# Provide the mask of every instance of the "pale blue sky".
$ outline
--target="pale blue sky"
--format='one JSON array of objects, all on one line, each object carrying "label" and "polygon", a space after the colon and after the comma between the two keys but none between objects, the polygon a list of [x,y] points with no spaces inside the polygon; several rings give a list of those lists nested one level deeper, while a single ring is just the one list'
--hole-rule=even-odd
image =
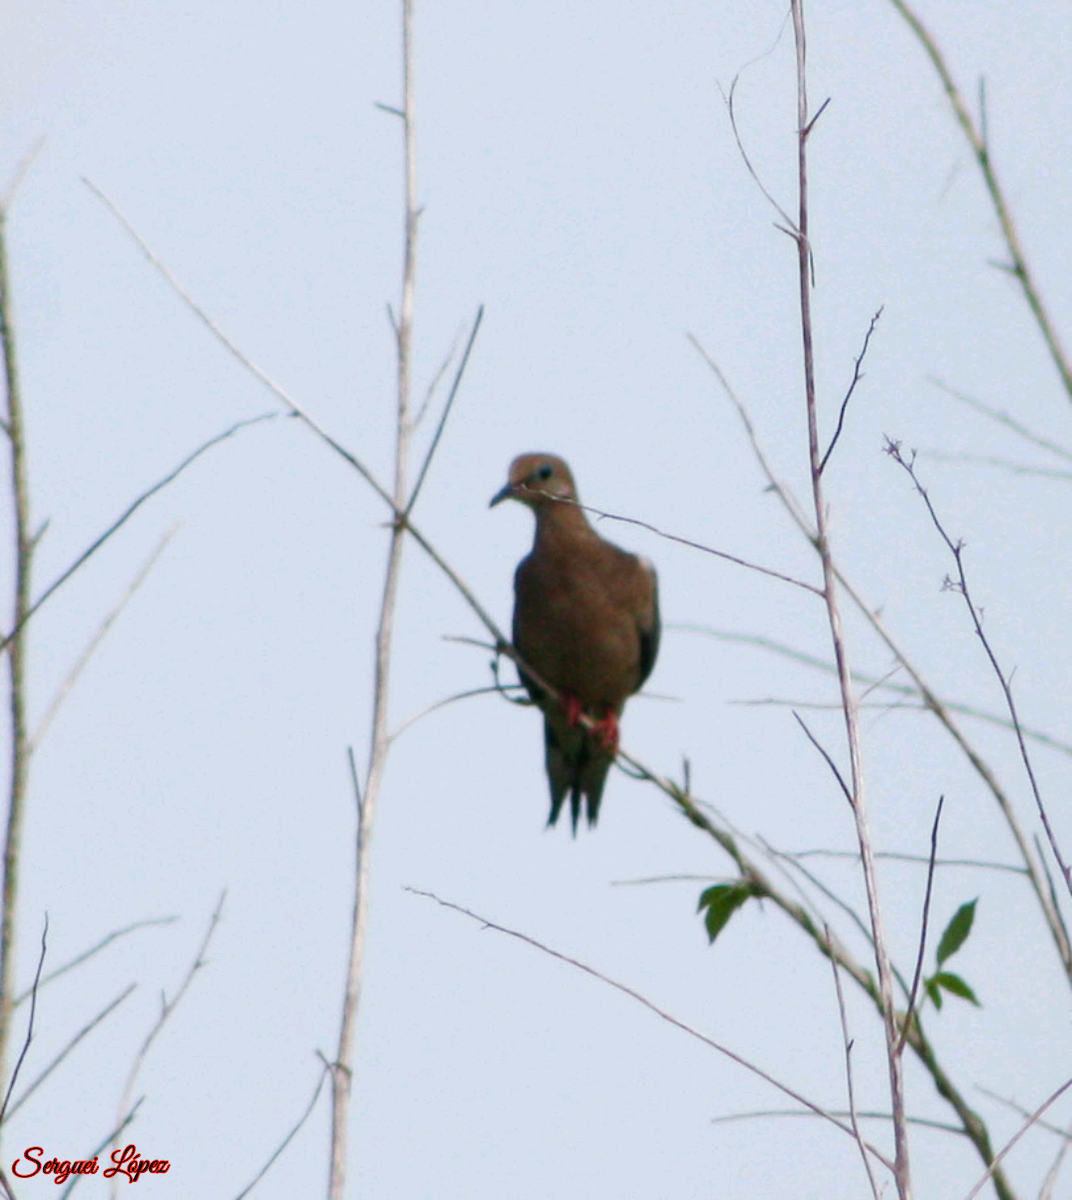
[{"label": "pale blue sky", "polygon": [[[134,980],[138,990],[17,1117],[3,1139],[5,1164],[27,1144],[76,1158],[108,1130],[131,1056],[184,971],[222,887],[229,893],[207,964],[159,1040],[134,1090],[147,1096],[129,1137],[173,1170],[139,1185],[155,1199],[233,1195],[250,1180],[302,1111],[336,1036],[349,922],[354,814],[344,749],[366,758],[374,626],[385,550],[384,509],[359,479],[296,422],[278,419],[222,444],[155,500],[34,619],[29,700],[36,721],[106,612],[167,529],[179,531],[62,708],[35,756],[25,843],[20,971],[28,981],[46,910],[53,966],[130,920],[179,913],[181,923],[136,934],[42,994],[27,1081],[101,1005]],[[736,418],[684,334],[695,331],[745,400],[779,474],[806,495],[794,249],[740,159],[719,92],[735,79],[741,136],[765,185],[788,210],[794,205],[792,36],[776,3],[418,5],[416,74],[421,201],[416,368],[418,395],[481,302],[485,323],[415,519],[503,625],[509,622],[512,570],[532,538],[521,507],[486,508],[515,452],[550,448],[570,460],[585,501],[813,580],[816,563],[765,487]],[[613,888],[614,881],[682,873],[722,879],[730,865],[655,792],[613,773],[595,834],[543,830],[547,803],[537,714],[486,696],[447,707],[406,731],[392,754],[375,837],[373,905],[353,1104],[349,1195],[380,1199],[576,1196],[807,1200],[867,1194],[855,1146],[809,1119],[711,1125],[724,1114],[783,1105],[769,1088],[590,978],[402,891],[427,888],[603,970],[831,1108],[845,1105],[840,1033],[830,970],[772,907],[745,909],[711,950],[695,911],[700,882]],[[401,162],[398,123],[373,106],[399,99],[399,15],[396,4],[20,2],[0,10],[0,181],[41,135],[47,139],[12,208],[9,235],[35,521],[49,520],[35,567],[39,591],[134,498],[212,434],[276,405],[177,300],[81,178],[108,193],[228,336],[382,477],[389,476],[394,361],[385,305],[398,297]],[[886,306],[828,480],[837,557],[943,695],[996,710],[999,695],[957,596],[940,591],[949,563],[904,475],[880,452],[885,433],[922,449],[1055,465],[929,384],[936,375],[1070,445],[1069,405],[1012,283],[987,261],[1003,257],[991,208],[930,66],[887,0],[809,6],[812,107],[832,98],[811,140],[818,374],[827,437],[872,313]],[[785,707],[733,705],[739,699],[831,700],[829,681],[767,654],[673,628],[695,622],[829,654],[823,611],[804,593],[625,526],[603,531],[658,564],[667,631],[649,692],[627,708],[622,742],[657,770],[676,775],[688,755],[696,793],[782,849],[853,846],[846,806]],[[1057,327],[1072,330],[1071,14],[1058,0],[1018,5],[927,0],[922,9],[971,99],[985,74],[991,147]],[[1071,726],[1067,484],[926,458],[920,468],[954,535],[963,537],[991,637],[1015,681],[1024,720],[1060,736]],[[1069,1074],[1068,999],[1026,889],[1008,878],[950,868],[936,881],[935,922],[979,894],[976,933],[957,961],[985,1005],[948,1004],[930,1029],[1000,1143],[1019,1119],[975,1090],[981,1084],[1030,1107]],[[934,725],[918,714],[870,710],[863,728],[877,839],[884,849],[924,852],[937,795],[946,794],[944,853],[1008,861],[1012,853],[991,801]],[[443,639],[484,631],[416,546],[406,548],[391,719],[490,681],[488,653]],[[327,1097],[256,1194],[268,1198],[322,1194],[328,1127]],[[917,1129],[912,1138],[920,1200],[966,1194],[979,1166],[960,1140]],[[923,874],[899,865],[882,871],[894,951],[908,967],[916,940]],[[861,1107],[884,1107],[881,1047],[873,1015],[848,991]],[[971,731],[1032,824],[1029,798],[1010,738],[978,724]],[[1069,758],[1038,749],[1035,766],[1068,846]],[[1033,1133],[1009,1161],[1022,1195],[1034,1195],[1057,1147]],[[851,616],[852,653],[862,669],[886,673],[890,658]],[[912,1112],[948,1120],[931,1086],[909,1069]],[[843,762],[837,714],[812,713],[815,729]],[[823,877],[858,903],[855,872],[825,863]],[[19,1198],[53,1194],[41,1177],[21,1185]]]}]

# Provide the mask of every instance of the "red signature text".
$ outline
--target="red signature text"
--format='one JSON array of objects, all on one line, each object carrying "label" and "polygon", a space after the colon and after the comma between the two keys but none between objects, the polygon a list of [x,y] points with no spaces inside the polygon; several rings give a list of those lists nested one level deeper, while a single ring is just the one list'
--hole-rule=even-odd
[{"label": "red signature text", "polygon": [[[87,1160],[63,1160],[52,1158],[42,1162],[43,1147],[33,1146],[25,1149],[23,1156],[12,1163],[12,1171],[18,1178],[31,1178],[40,1173],[53,1176],[53,1183],[62,1184],[73,1174],[96,1174],[100,1168],[97,1157]],[[110,1159],[115,1165],[104,1170],[103,1177],[111,1177],[120,1174],[126,1175],[131,1182],[137,1182],[144,1173],[166,1173],[170,1168],[170,1163],[167,1159],[152,1160],[141,1158],[134,1144],[128,1144],[125,1148],[112,1152]]]}]

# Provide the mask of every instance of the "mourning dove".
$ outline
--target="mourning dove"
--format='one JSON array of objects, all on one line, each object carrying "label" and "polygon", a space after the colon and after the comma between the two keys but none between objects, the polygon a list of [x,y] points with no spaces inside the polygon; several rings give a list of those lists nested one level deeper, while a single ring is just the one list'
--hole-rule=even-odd
[{"label": "mourning dove", "polygon": [[[534,548],[516,569],[513,643],[522,660],[561,695],[563,704],[556,703],[520,668],[521,681],[544,712],[546,769],[551,793],[550,825],[555,825],[568,792],[574,836],[584,795],[589,826],[596,824],[604,783],[618,745],[618,721],[627,698],[639,689],[653,668],[660,635],[656,576],[651,564],[602,539],[592,528],[577,501],[576,487],[566,462],[550,453],[527,453],[512,462],[507,483],[491,500],[492,506],[510,497],[529,506],[536,516]],[[597,723],[591,732],[578,722],[581,712]]]}]

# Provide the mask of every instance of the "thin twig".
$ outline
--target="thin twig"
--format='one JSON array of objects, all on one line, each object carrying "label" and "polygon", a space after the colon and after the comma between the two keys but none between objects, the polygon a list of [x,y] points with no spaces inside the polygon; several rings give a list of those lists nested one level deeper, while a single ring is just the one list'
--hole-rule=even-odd
[{"label": "thin twig", "polygon": [[995,171],[985,135],[977,127],[965,102],[933,37],[906,0],[890,0],[894,7],[900,13],[919,40],[937,72],[959,123],[971,147],[990,196],[1011,260],[1009,271],[1018,281],[1056,367],[1068,396],[1072,400],[1072,368],[1046,310],[1027,264],[1011,214]]},{"label": "thin twig", "polygon": [[907,1036],[908,1026],[913,1019],[916,1000],[920,981],[925,950],[933,882],[937,853],[939,827],[944,801],[944,794],[939,797],[931,835],[931,844],[922,915],[918,951],[914,974],[904,1017],[904,1025],[898,1045],[898,1053],[902,1052]]},{"label": "thin twig", "polygon": [[[90,1154],[86,1156],[89,1160],[97,1157],[104,1148],[113,1142],[134,1119],[145,1098],[144,1094],[135,1103],[126,1115],[95,1147]],[[84,1179],[84,1175],[71,1175],[70,1181],[60,1196],[60,1200],[66,1200],[75,1186]]]},{"label": "thin twig", "polygon": [[33,603],[16,623],[13,629],[0,644],[0,651],[4,650],[26,623],[59,588],[98,550],[123,526],[146,501],[173,481],[207,451],[243,429],[277,417],[278,413],[270,412],[235,422],[230,427],[203,443],[164,477],[138,496],[116,520],[87,547]]},{"label": "thin twig", "polygon": [[644,520],[604,511],[569,498],[542,493],[547,498],[558,503],[569,504],[603,519],[611,520],[643,528],[666,540],[703,552],[765,575],[793,585],[821,598],[823,594],[822,589],[805,581],[690,539],[667,532]]},{"label": "thin twig", "polygon": [[46,142],[46,136],[41,134],[31,146],[17,166],[7,188],[0,199],[0,217],[6,216],[22,183]]},{"label": "thin twig", "polygon": [[34,1021],[38,986],[47,948],[48,917],[46,912],[41,935],[41,947],[35,975],[34,984],[31,990],[31,1004],[26,1033],[22,1049],[10,1077],[0,1110],[0,1125],[5,1120],[14,1087],[33,1038]]},{"label": "thin twig", "polygon": [[348,763],[350,770],[351,781],[354,793],[357,815],[360,823],[363,810],[363,800],[353,750],[351,746],[347,746],[347,751]]},{"label": "thin twig", "polygon": [[448,418],[462,379],[478,332],[483,318],[484,306],[480,304],[473,325],[453,381],[449,394],[435,432],[427,451],[408,501],[406,505],[403,519],[407,519],[415,504]]},{"label": "thin twig", "polygon": [[847,1095],[849,1102],[849,1116],[851,1125],[869,1182],[874,1200],[880,1200],[880,1193],[863,1137],[860,1131],[856,1106],[852,1062],[852,1052],[854,1041],[850,1036],[845,1002],[837,963],[832,960],[830,964],[834,979],[843,1044],[845,1064]]},{"label": "thin twig", "polygon": [[[845,913],[859,931],[873,953],[873,934],[866,922],[855,909],[814,873],[797,860],[797,856],[790,853],[780,851],[764,841],[764,847],[771,856],[780,863],[788,864],[797,872],[813,887]],[[896,965],[891,963],[893,975],[906,998],[909,991],[907,982],[902,976]],[[877,990],[872,979],[870,993],[873,1000],[877,995]],[[854,857],[858,860],[858,852]]]},{"label": "thin twig", "polygon": [[[414,895],[431,900],[446,908],[468,917],[482,926],[516,939],[596,979],[633,999],[665,1021],[730,1059],[850,1136],[854,1136],[852,1128],[834,1117],[822,1108],[740,1055],[695,1029],[660,1007],[632,988],[520,931],[501,925],[462,906],[424,890],[406,886],[405,890]],[[872,1145],[865,1143],[869,1152],[888,1169],[893,1170],[892,1163]]]},{"label": "thin twig", "polygon": [[[759,635],[724,630],[694,623],[676,622],[665,624],[664,628],[704,634],[719,640],[758,647],[829,674],[836,674],[836,666],[828,661],[772,639]],[[869,690],[877,688],[890,693],[917,700],[924,710],[931,710],[931,702],[917,685],[892,682],[890,676],[904,665],[899,659],[896,667],[881,677],[854,668],[852,675],[854,683],[864,685]],[[963,703],[943,699],[939,702],[942,708],[965,715],[1012,732],[1012,723],[1007,717]],[[1072,756],[1072,744],[1037,729],[1022,726],[1023,734],[1030,739],[1066,755]],[[794,705],[791,701],[772,699],[761,702]]]},{"label": "thin twig", "polygon": [[837,781],[846,799],[851,806],[853,802],[853,796],[840,771],[831,756],[812,733],[798,713],[794,711],[793,715],[809,740],[824,759]]},{"label": "thin twig", "polygon": [[1041,435],[1036,433],[1004,410],[998,409],[971,395],[955,388],[937,376],[928,375],[926,380],[953,398],[1011,430],[1030,443],[1068,461],[1072,461],[1072,450]]},{"label": "thin twig", "polygon": [[74,663],[29,740],[29,751],[33,753],[90,659],[102,642],[114,623],[148,575],[179,528],[177,523],[164,534],[149,557],[128,585],[117,602],[105,616],[87,645]]},{"label": "thin twig", "polygon": [[1059,1175],[1072,1143],[1072,1128],[1066,1133],[1059,1145],[1054,1160],[1043,1181],[1042,1187],[1040,1188],[1038,1200],[1053,1200],[1054,1191]]},{"label": "thin twig", "polygon": [[[824,470],[841,434],[848,405],[855,390],[862,376],[861,369],[872,336],[883,311],[884,306],[880,306],[871,319],[860,353],[855,360],[853,376],[842,402],[836,429],[829,445],[820,463],[820,472]],[[819,114],[812,121],[813,126]]]},{"label": "thin twig", "polygon": [[731,84],[728,95],[723,94],[731,127],[740,156],[749,174],[763,195],[779,215],[782,225],[792,228],[793,222],[782,206],[777,202],[761,180],[748,155],[741,136],[734,106],[735,90],[740,77],[738,74]]},{"label": "thin twig", "polygon": [[917,492],[921,497],[935,527],[952,556],[957,570],[957,579],[952,588],[963,597],[975,630],[998,681],[1006,703],[1034,800],[1052,852],[1059,866],[1066,886],[1072,896],[1072,875],[1063,857],[1042,798],[1023,733],[1021,729],[1011,686],[983,629],[981,616],[970,592],[963,560],[963,543],[952,539],[944,528],[927,491],[917,477],[912,459],[902,455],[899,443],[886,438],[886,451],[908,474]]},{"label": "thin twig", "polygon": [[[937,867],[961,867],[1008,872],[1023,876],[1027,875],[1026,868],[1017,865],[976,859],[941,858],[934,861]],[[835,859],[858,860],[858,851],[839,851],[820,848],[788,852],[784,852],[786,856],[795,859],[815,856]],[[911,854],[888,851],[880,851],[876,853],[876,859],[928,866],[932,860],[930,855]]]},{"label": "thin twig", "polygon": [[456,702],[486,694],[499,694],[502,690],[502,686],[491,685],[468,689],[444,698],[424,707],[404,720],[389,736],[392,743],[400,737],[403,733],[425,717]]},{"label": "thin twig", "polygon": [[67,1043],[35,1079],[31,1082],[6,1114],[0,1117],[0,1122],[11,1119],[35,1091],[68,1056],[80,1042],[112,1013],[133,993],[137,985],[131,983],[71,1037]]},{"label": "thin twig", "polygon": [[[1031,1115],[1030,1111],[1021,1104],[982,1085],[976,1085],[977,1091],[1021,1116],[1026,1118]],[[1072,1140],[1072,1135],[1066,1130],[1050,1122],[1040,1119],[1035,1122],[1039,1128],[1051,1133],[1063,1140]]]},{"label": "thin twig", "polygon": [[[733,1113],[711,1118],[711,1124],[725,1124],[737,1121],[773,1118],[814,1118],[815,1114],[808,1111],[767,1109]],[[931,1119],[908,1116],[908,1123],[923,1128],[928,1128],[965,1137],[964,1131],[961,1127]],[[860,1110],[857,1115],[862,1120],[880,1120],[888,1122],[892,1121],[892,1113],[874,1110]],[[829,1110],[837,1117],[848,1117],[849,1113],[844,1110]]]},{"label": "thin twig", "polygon": [[[673,874],[615,880],[610,881],[609,886],[613,887],[622,886],[639,886],[670,882],[679,882],[712,884],[718,882],[718,878],[708,874],[690,874],[681,873]],[[731,882],[727,877],[724,882]]]},{"label": "thin twig", "polygon": [[815,548],[816,535],[801,507],[789,488],[775,473],[760,443],[748,410],[740,399],[717,362],[692,332],[687,332],[686,337],[700,355],[719,381],[724,393],[734,407],[743,425],[758,463],[770,486],[790,513],[798,527]]},{"label": "thin twig", "polygon": [[1072,470],[1039,467],[995,456],[966,453],[952,453],[924,449],[918,451],[918,457],[940,462],[978,465],[998,468],[1016,476],[1026,476],[1066,482],[1072,481]]},{"label": "thin twig", "polygon": [[325,1081],[330,1073],[330,1065],[325,1061],[312,1096],[303,1113],[265,1164],[251,1182],[236,1196],[235,1200],[243,1200],[267,1173],[305,1123],[313,1111]]},{"label": "thin twig", "polygon": [[[169,1002],[162,993],[160,1014],[143,1041],[134,1058],[125,1082],[118,1107],[120,1118],[127,1107],[134,1082],[142,1067],[153,1043],[185,995],[198,971],[205,965],[205,954],[222,916],[222,912],[227,893],[225,888],[220,894],[197,950],[174,996]],[[112,1178],[112,1194],[116,1195],[119,1175]]]},{"label": "thin twig", "polygon": [[[173,915],[162,918],[146,919],[134,922],[122,928],[113,931],[89,948],[46,975],[40,982],[41,989],[67,972],[82,964],[114,941],[142,928],[172,924],[180,919]],[[18,1007],[32,992],[31,988],[16,996],[14,1004]]]},{"label": "thin twig", "polygon": [[1044,1112],[1072,1086],[1072,1077],[1052,1093],[1042,1104],[1038,1106],[1024,1122],[1020,1128],[998,1153],[994,1156],[993,1160],[976,1184],[968,1194],[965,1200],[973,1200],[994,1174],[1002,1161],[1022,1137],[1038,1120]]},{"label": "thin twig", "polygon": [[459,328],[449,349],[430,381],[426,389],[424,398],[413,419],[413,425],[415,429],[420,426],[425,417],[437,390],[457,351],[463,328]]}]

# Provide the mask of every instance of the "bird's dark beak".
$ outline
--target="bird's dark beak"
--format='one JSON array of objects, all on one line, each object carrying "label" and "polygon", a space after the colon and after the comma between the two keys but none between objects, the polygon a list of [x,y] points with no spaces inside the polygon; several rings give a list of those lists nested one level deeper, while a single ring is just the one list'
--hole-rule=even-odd
[{"label": "bird's dark beak", "polygon": [[514,494],[514,487],[509,481],[502,489],[493,496],[488,507],[493,507],[502,501],[511,498]]}]

